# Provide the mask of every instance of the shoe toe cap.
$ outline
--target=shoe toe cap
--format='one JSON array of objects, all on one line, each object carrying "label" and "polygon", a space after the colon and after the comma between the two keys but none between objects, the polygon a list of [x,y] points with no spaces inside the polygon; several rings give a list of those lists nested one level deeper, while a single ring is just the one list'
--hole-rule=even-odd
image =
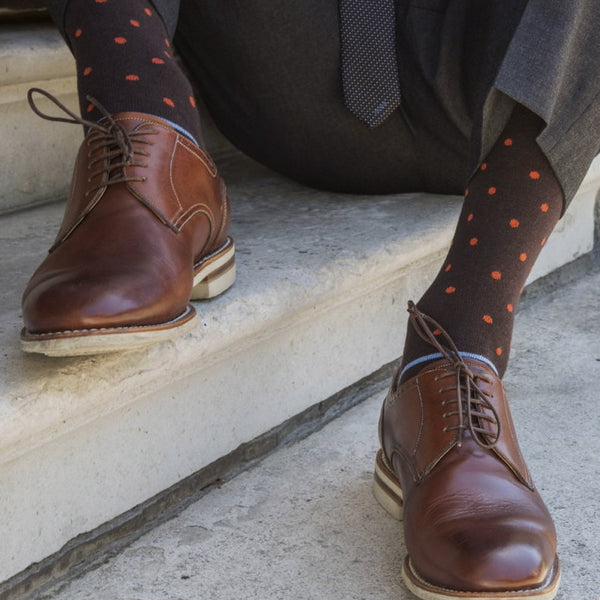
[{"label": "shoe toe cap", "polygon": [[184,310],[187,302],[184,293],[179,300],[175,294],[160,290],[160,284],[154,281],[152,285],[145,285],[145,276],[138,277],[133,273],[106,278],[95,274],[89,277],[71,272],[47,274],[43,279],[33,279],[23,295],[22,307],[25,329],[30,333],[44,333],[155,324],[174,318]]},{"label": "shoe toe cap", "polygon": [[464,520],[437,526],[422,532],[418,544],[411,553],[413,568],[423,579],[439,587],[463,591],[515,591],[543,587],[552,577],[556,555],[553,535],[548,535],[542,523],[530,518],[502,518],[477,520],[471,517],[468,522]]}]

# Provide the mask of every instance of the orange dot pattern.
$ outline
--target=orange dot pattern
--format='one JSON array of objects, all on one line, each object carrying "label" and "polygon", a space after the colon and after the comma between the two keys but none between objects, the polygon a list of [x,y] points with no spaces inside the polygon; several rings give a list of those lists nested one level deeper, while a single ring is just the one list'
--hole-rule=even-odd
[{"label": "orange dot pattern", "polygon": [[[518,123],[506,129],[465,188],[464,205],[451,248],[437,278],[419,302],[419,307],[439,322],[448,332],[461,350],[481,354],[496,364],[502,374],[508,360],[515,311],[522,288],[543,244],[559,217],[562,207],[561,192],[547,161],[536,142],[537,124]],[[421,356],[430,349],[422,347]]]},{"label": "orange dot pattern", "polygon": [[78,67],[81,111],[93,119],[102,116],[96,107],[85,99],[87,95],[97,98],[110,113],[132,110],[149,113],[169,120],[180,125],[199,139],[200,127],[196,104],[190,84],[172,57],[170,50],[171,45],[162,20],[155,12],[150,0],[139,0],[132,2],[95,0],[91,2],[71,3],[65,17],[65,29],[71,43]]}]

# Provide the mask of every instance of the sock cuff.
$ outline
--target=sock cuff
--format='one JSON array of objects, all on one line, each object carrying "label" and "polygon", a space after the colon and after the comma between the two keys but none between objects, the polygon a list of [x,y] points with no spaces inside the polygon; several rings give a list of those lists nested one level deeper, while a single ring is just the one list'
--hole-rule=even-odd
[{"label": "sock cuff", "polygon": [[157,115],[151,115],[166,122],[177,131],[189,139],[197,146],[199,146],[198,142],[190,132],[176,123],[173,122],[161,116]]},{"label": "sock cuff", "polygon": [[[399,379],[401,380],[404,374],[410,369],[420,364],[443,358],[445,357],[440,353],[433,353],[418,358],[405,365],[400,374]],[[461,352],[458,354],[463,358],[469,358],[478,360],[488,365],[494,372],[499,377],[498,371],[494,363],[484,356],[479,354],[468,352]]]},{"label": "sock cuff", "polygon": [[[151,114],[151,116],[155,117],[163,121],[169,125],[174,129],[192,141],[196,146],[200,146],[198,142],[190,132],[184,128],[177,124],[161,116],[155,114]],[[99,123],[105,119],[103,117],[97,121]],[[86,136],[89,131],[89,128],[86,128]]]}]

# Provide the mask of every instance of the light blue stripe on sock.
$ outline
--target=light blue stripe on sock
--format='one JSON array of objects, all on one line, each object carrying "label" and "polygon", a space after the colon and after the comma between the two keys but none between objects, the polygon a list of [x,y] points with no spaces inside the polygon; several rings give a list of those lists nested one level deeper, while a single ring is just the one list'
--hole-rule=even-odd
[{"label": "light blue stripe on sock", "polygon": [[197,140],[193,137],[191,133],[179,125],[163,117],[156,115],[152,115],[166,122],[177,131],[185,136],[193,142],[197,146],[199,146]]},{"label": "light blue stripe on sock", "polygon": [[430,361],[437,359],[443,358],[443,355],[440,353],[435,353],[420,357],[412,361],[406,365],[402,370],[400,374],[400,380],[405,372],[414,367],[422,363]]},{"label": "light blue stripe on sock", "polygon": [[[408,370],[420,364],[434,360],[440,359],[445,357],[440,353],[435,353],[420,357],[405,365],[400,374],[400,380]],[[462,358],[469,358],[478,360],[488,365],[498,377],[498,371],[494,364],[487,358],[478,354],[467,352],[458,352]]]},{"label": "light blue stripe on sock", "polygon": [[497,376],[499,376],[497,369],[493,362],[484,356],[475,353],[463,352],[459,352],[460,356],[464,358],[470,358],[478,360],[485,363],[492,369]]},{"label": "light blue stripe on sock", "polygon": [[[167,123],[177,131],[189,139],[197,146],[199,146],[198,142],[191,133],[179,125],[169,120],[164,118],[157,115],[151,115]],[[96,122],[100,123],[106,119],[103,117]],[[89,128],[86,128],[86,136],[89,132]]]}]

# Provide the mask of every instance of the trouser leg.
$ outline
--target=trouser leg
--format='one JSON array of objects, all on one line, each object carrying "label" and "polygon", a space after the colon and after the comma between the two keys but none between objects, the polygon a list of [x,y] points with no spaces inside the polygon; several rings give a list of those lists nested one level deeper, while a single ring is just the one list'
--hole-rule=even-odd
[{"label": "trouser leg", "polygon": [[439,124],[439,132],[448,132],[434,145],[426,145],[421,134],[422,125],[413,105],[407,102],[380,127],[370,130],[344,107],[340,69],[338,0],[294,0],[278,6],[263,0],[222,2],[218,0],[184,0],[181,5],[181,16],[175,41],[218,127],[239,148],[254,158],[282,173],[311,186],[340,191],[374,193],[424,190],[462,193],[467,176],[468,139],[448,119]]}]

